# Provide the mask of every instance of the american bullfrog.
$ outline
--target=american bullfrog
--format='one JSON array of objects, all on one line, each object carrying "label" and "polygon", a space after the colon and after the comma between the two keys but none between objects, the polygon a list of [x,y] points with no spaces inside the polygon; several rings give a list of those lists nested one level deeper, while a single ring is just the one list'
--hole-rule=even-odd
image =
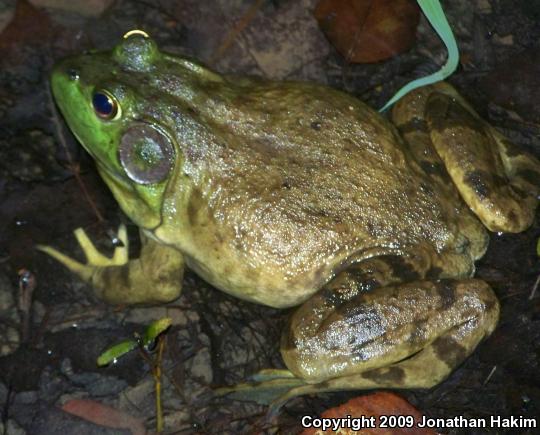
[{"label": "american bullfrog", "polygon": [[88,260],[84,265],[49,247],[40,247],[94,286],[97,296],[113,304],[147,304],[173,301],[180,295],[185,265],[218,289],[245,300],[277,308],[298,307],[290,318],[282,336],[281,351],[285,364],[297,383],[291,395],[317,391],[374,388],[429,388],[446,378],[496,326],[500,304],[488,284],[473,277],[476,261],[487,251],[488,231],[518,232],[528,228],[534,217],[540,186],[540,164],[535,158],[519,149],[486,123],[450,85],[441,83],[415,91],[400,101],[393,110],[394,124],[351,95],[316,84],[219,75],[194,61],[161,52],[151,38],[137,32],[124,38],[111,52],[90,52],[61,62],[52,73],[53,95],[70,128],[96,162],[97,169],[125,213],[140,229],[143,244],[139,259],[128,259],[125,227],[118,231],[123,244],[110,260],[97,251],[81,228],[75,232]]}]

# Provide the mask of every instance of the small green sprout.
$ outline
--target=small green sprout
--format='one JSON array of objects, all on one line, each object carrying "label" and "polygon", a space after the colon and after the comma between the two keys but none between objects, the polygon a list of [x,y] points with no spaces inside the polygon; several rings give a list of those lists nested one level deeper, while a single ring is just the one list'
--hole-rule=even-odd
[{"label": "small green sprout", "polygon": [[[162,362],[164,346],[163,333],[172,325],[172,318],[162,318],[151,323],[147,328],[143,336],[136,334],[134,339],[125,340],[109,348],[98,357],[97,362],[98,366],[104,366],[116,362],[117,359],[136,348],[140,350],[141,355],[150,366],[154,380],[155,392],[156,416],[156,433],[162,433],[164,424],[163,419],[163,412],[161,396],[162,383],[161,382],[162,370],[161,366]],[[156,343],[157,351],[157,355],[153,357],[148,353],[148,349],[154,346]]]},{"label": "small green sprout", "polygon": [[109,348],[100,355],[97,360],[97,366],[104,366],[114,362],[120,357],[137,348],[142,349],[147,349],[153,345],[158,337],[169,328],[172,322],[171,318],[162,318],[151,323],[147,328],[143,336],[137,336],[133,339],[125,340]]}]

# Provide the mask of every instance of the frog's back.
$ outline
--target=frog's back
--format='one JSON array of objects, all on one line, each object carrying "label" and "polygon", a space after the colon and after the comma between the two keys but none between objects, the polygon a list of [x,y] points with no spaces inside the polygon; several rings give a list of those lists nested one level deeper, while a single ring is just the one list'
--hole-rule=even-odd
[{"label": "frog's back", "polygon": [[[193,267],[223,289],[234,284],[218,282],[201,269],[200,264],[223,264],[224,256],[231,265],[225,274],[229,276],[242,264],[251,269],[255,282],[266,275],[291,287],[317,287],[331,276],[337,268],[354,255],[373,255],[427,242],[439,251],[454,243],[455,228],[446,215],[454,213],[453,206],[445,203],[410,156],[392,125],[367,106],[354,98],[328,88],[309,84],[262,82],[243,87],[214,103],[211,119],[197,121],[207,126],[205,141],[185,142],[185,168],[196,186],[191,203],[191,238],[186,247],[193,260]],[[202,204],[209,205],[204,213],[200,210]]]}]

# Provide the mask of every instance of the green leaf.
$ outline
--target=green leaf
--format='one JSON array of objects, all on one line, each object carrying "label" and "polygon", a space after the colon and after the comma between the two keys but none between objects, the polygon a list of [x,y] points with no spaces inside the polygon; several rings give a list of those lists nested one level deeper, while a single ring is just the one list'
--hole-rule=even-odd
[{"label": "green leaf", "polygon": [[150,324],[147,328],[144,335],[142,342],[142,346],[146,347],[150,345],[155,341],[157,337],[170,327],[172,323],[172,318],[162,318],[155,321]]},{"label": "green leaf", "polygon": [[445,45],[448,51],[448,57],[446,62],[439,71],[425,77],[414,80],[403,87],[378,111],[384,111],[413,89],[443,80],[453,73],[457,68],[459,60],[459,52],[455,38],[443,10],[439,0],[417,0],[418,3],[424,14]]},{"label": "green leaf", "polygon": [[540,237],[537,242],[537,249],[536,247],[537,256],[539,256],[540,258]]},{"label": "green leaf", "polygon": [[138,344],[136,340],[125,340],[111,347],[104,352],[98,357],[97,362],[97,366],[104,366],[109,364],[125,354],[136,348]]}]

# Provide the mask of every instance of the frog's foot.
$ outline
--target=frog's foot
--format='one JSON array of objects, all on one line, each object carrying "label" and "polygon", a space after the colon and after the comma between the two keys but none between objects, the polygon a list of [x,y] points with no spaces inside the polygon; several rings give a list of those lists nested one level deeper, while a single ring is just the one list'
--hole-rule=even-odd
[{"label": "frog's foot", "polygon": [[118,231],[117,238],[120,242],[111,258],[105,256],[97,250],[82,228],[77,229],[74,233],[87,259],[85,264],[79,262],[49,246],[39,245],[38,249],[54,258],[94,287],[96,295],[107,302],[117,304],[144,304],[168,302],[177,298],[181,291],[184,261],[182,254],[173,248],[160,244],[153,240],[142,237],[142,246],[140,258],[129,260],[128,256],[129,244],[125,225],[121,225]]},{"label": "frog's foot", "polygon": [[275,401],[279,401],[279,399],[297,387],[306,385],[305,381],[296,377],[289,370],[268,369],[264,369],[249,378],[246,383],[239,384],[229,387],[218,388],[213,392],[218,396],[222,396],[226,395],[230,398],[243,401],[252,401],[264,405],[269,405]]},{"label": "frog's foot", "polygon": [[87,235],[83,228],[78,228],[73,232],[86,258],[86,264],[81,263],[50,246],[42,245],[38,245],[37,249],[51,256],[77,275],[86,282],[91,282],[93,276],[97,269],[105,267],[122,266],[128,262],[128,245],[127,230],[125,225],[121,224],[118,229],[117,238],[120,243],[115,248],[112,258],[107,257],[99,252]]}]

